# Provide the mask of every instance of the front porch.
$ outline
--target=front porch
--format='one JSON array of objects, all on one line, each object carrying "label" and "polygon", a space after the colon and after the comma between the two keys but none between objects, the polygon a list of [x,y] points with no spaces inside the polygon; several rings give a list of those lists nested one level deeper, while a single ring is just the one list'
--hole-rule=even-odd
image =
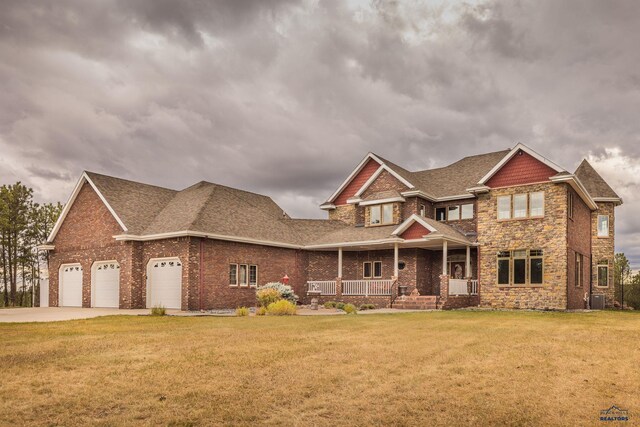
[{"label": "front porch", "polygon": [[[339,247],[332,251],[324,251],[311,255],[309,276],[306,299],[317,298],[320,304],[329,301],[341,301],[356,304],[373,304],[380,308],[387,307],[411,309],[438,309],[459,308],[479,304],[477,272],[478,249],[470,244],[442,239],[432,241],[395,242],[386,245],[346,247]],[[379,277],[373,278],[363,278],[371,273],[374,263]],[[336,275],[334,279],[326,280],[327,276],[334,267]]]}]

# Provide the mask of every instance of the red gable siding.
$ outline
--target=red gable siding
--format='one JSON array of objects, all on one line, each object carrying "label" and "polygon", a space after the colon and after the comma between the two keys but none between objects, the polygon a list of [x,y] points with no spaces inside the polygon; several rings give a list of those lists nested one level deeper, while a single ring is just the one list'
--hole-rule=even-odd
[{"label": "red gable siding", "polygon": [[369,159],[369,160],[356,176],[352,179],[334,201],[335,206],[347,204],[347,200],[353,196],[375,172],[380,166],[376,161]]},{"label": "red gable siding", "polygon": [[423,226],[418,222],[416,221],[406,230],[402,233],[400,237],[407,240],[414,239],[419,239],[431,232]]},{"label": "red gable siding", "polygon": [[486,185],[493,188],[498,187],[505,187],[533,183],[547,181],[549,178],[557,173],[554,169],[541,162],[525,152],[521,151],[512,158],[493,176],[489,180]]}]

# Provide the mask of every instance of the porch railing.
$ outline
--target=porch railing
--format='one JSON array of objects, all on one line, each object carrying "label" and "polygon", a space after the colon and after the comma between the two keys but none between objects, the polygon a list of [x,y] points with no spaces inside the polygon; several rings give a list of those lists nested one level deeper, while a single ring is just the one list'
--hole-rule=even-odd
[{"label": "porch railing", "polygon": [[337,282],[335,281],[311,281],[307,282],[309,291],[320,291],[322,295],[336,295]]},{"label": "porch railing", "polygon": [[478,280],[456,279],[449,279],[449,296],[468,295],[478,295]]},{"label": "porch railing", "polygon": [[470,281],[471,283],[470,295],[478,295],[478,280],[474,279]]},{"label": "porch railing", "polygon": [[342,295],[383,296],[387,296],[391,295],[391,292],[394,281],[392,280],[342,280]]}]

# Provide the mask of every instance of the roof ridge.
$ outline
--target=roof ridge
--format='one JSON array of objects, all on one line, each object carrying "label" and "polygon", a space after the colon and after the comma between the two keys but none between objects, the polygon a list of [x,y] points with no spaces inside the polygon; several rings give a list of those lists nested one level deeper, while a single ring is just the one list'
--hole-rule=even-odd
[{"label": "roof ridge", "polygon": [[177,190],[166,187],[161,186],[132,180],[99,173],[86,170],[83,171],[90,177],[93,175],[97,176],[111,179],[131,183],[133,184],[147,186],[169,191],[178,192],[182,190]]}]

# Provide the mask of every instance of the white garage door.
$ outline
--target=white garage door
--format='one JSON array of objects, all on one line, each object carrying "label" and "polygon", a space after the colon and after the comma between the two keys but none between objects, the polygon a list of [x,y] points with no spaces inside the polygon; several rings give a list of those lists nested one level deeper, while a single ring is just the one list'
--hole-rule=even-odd
[{"label": "white garage door", "polygon": [[83,272],[82,267],[78,264],[70,264],[61,266],[59,281],[60,290],[59,305],[65,307],[82,307],[82,278]]},{"label": "white garage door", "polygon": [[182,281],[182,265],[178,258],[173,259],[151,260],[148,266],[148,278],[149,282],[147,292],[147,307],[161,306],[168,308],[181,309]]},{"label": "white garage door", "polygon": [[119,287],[120,267],[117,262],[102,262],[97,264],[94,266],[93,307],[106,307],[119,308]]}]

